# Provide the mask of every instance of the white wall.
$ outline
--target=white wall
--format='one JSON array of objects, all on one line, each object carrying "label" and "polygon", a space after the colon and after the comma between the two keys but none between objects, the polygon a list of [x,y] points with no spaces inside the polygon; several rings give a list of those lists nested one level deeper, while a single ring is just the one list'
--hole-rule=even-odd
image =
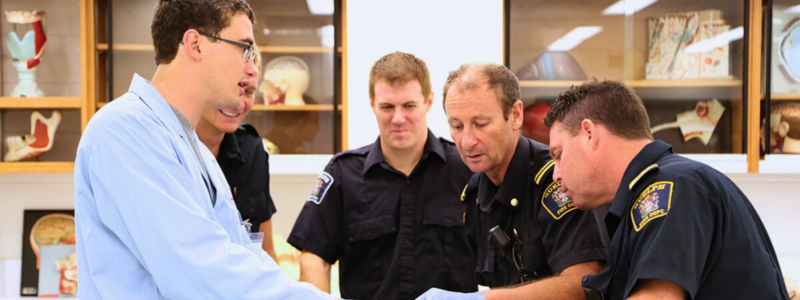
[{"label": "white wall", "polygon": [[348,91],[348,148],[353,149],[374,142],[379,133],[374,115],[369,105],[368,81],[370,68],[382,56],[397,51],[411,53],[425,61],[430,72],[434,97],[433,107],[428,115],[428,125],[436,135],[450,139],[449,130],[442,106],[442,88],[449,72],[456,69],[462,64],[472,62],[487,62],[502,63],[503,37],[503,6],[501,0],[415,0],[397,1],[347,0]]},{"label": "white wall", "polygon": [[[757,210],[769,233],[778,254],[785,275],[800,279],[800,222],[797,218],[800,206],[800,175],[748,174],[729,175],[751,200]],[[0,241],[0,259],[21,259],[23,210],[28,209],[70,209],[74,207],[72,174],[20,175],[0,174]],[[273,217],[274,231],[287,237],[316,179],[317,174],[290,174],[288,175],[274,175],[271,184],[272,194],[279,212]]]}]

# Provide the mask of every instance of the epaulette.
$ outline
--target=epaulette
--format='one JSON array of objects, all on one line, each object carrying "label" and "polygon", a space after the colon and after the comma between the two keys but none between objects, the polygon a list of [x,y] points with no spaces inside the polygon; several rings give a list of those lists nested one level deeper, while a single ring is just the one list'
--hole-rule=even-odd
[{"label": "epaulette", "polygon": [[257,131],[252,125],[244,123],[241,123],[238,128],[239,131],[244,131],[251,135],[253,135],[257,137],[261,137],[260,136]]},{"label": "epaulette", "polygon": [[657,171],[659,167],[658,164],[652,164],[639,173],[630,183],[629,186],[629,190],[633,190],[633,188],[639,181],[643,176],[651,172],[656,171]]},{"label": "epaulette", "polygon": [[470,179],[468,183],[464,188],[462,192],[461,199],[462,202],[466,201],[466,196],[478,190],[478,185],[481,173],[475,173]]},{"label": "epaulette", "polygon": [[335,154],[331,160],[330,159],[330,163],[332,163],[338,159],[340,158],[354,155],[359,156],[364,156],[368,154],[372,146],[373,145],[367,145],[362,147],[354,149],[343,151]]},{"label": "epaulette", "polygon": [[546,162],[539,170],[534,178],[536,184],[539,185],[541,181],[546,175],[550,169],[552,169],[555,164],[555,161],[551,159]]}]

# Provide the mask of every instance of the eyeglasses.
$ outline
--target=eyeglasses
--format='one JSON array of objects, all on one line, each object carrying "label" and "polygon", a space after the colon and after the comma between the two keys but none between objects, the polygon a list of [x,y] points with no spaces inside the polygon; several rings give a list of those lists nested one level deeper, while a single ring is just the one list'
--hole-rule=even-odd
[{"label": "eyeglasses", "polygon": [[250,45],[230,40],[224,39],[220,37],[210,35],[202,33],[203,32],[198,32],[199,34],[208,38],[219,40],[239,47],[244,50],[243,58],[248,62],[255,58],[257,49]]}]

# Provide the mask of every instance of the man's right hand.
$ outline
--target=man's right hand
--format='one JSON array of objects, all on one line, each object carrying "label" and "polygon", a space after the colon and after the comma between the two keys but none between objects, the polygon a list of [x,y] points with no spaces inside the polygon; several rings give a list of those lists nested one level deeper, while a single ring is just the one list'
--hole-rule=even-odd
[{"label": "man's right hand", "polygon": [[415,300],[487,300],[481,293],[482,292],[464,293],[447,291],[436,288],[432,288]]}]

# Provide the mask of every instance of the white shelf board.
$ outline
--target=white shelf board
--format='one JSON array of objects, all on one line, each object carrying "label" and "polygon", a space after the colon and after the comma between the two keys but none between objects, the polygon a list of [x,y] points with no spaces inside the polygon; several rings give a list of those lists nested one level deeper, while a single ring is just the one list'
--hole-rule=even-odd
[{"label": "white shelf board", "polygon": [[333,156],[334,155],[269,155],[270,174],[319,174],[323,172],[325,167]]},{"label": "white shelf board", "polygon": [[747,158],[746,154],[679,154],[682,156],[704,163],[725,174],[747,173]]},{"label": "white shelf board", "polygon": [[759,169],[759,173],[766,174],[800,174],[800,155],[792,154],[770,154],[765,156],[765,159],[760,161]]}]

